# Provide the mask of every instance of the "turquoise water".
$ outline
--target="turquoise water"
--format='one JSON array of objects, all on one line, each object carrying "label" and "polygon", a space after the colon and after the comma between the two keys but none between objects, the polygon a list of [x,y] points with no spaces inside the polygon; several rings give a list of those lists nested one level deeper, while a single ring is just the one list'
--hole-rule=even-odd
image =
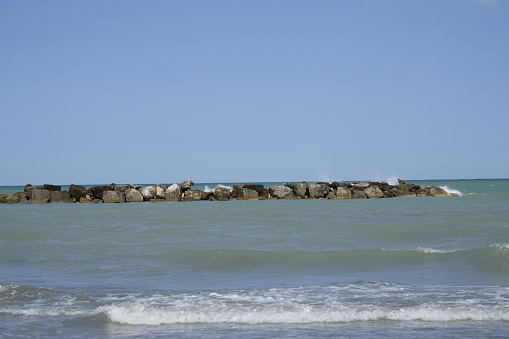
[{"label": "turquoise water", "polygon": [[[509,180],[455,180],[451,181],[411,181],[423,185],[447,186],[461,192],[463,196],[443,198],[423,197],[364,200],[294,200],[104,204],[0,204],[0,336],[109,337],[156,337],[160,336],[219,337],[344,337],[397,336],[404,337],[455,336],[470,337],[509,336]],[[0,187],[0,194],[23,188]]]}]

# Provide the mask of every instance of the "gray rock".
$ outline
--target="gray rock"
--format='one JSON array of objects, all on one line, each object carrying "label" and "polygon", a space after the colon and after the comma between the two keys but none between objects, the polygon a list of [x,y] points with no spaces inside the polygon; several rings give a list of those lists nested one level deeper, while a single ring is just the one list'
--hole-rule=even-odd
[{"label": "gray rock", "polygon": [[352,199],[367,199],[367,197],[364,191],[363,190],[353,189],[352,190]]},{"label": "gray rock", "polygon": [[403,191],[408,191],[417,193],[417,192],[421,190],[421,186],[419,185],[413,184],[409,184],[403,181],[398,179],[399,180],[399,184],[395,186]]},{"label": "gray rock", "polygon": [[155,186],[155,199],[165,199],[165,190],[166,189],[162,188],[161,184],[159,184]]},{"label": "gray rock", "polygon": [[249,188],[245,188],[244,185],[235,185],[233,190],[232,192],[232,196],[233,196],[240,200],[257,200],[259,199],[259,195],[257,191]]},{"label": "gray rock", "polygon": [[50,192],[49,190],[41,189],[34,189],[32,190],[31,191],[31,197],[30,201],[34,203],[45,203],[49,202],[50,196]]},{"label": "gray rock", "polygon": [[[239,185],[234,185],[231,193],[231,197],[241,200],[256,200],[262,198],[269,198],[269,190],[265,189],[263,185],[259,184],[237,184]],[[257,192],[255,193],[252,192]]]},{"label": "gray rock", "polygon": [[119,191],[104,191],[103,194],[103,199],[102,199],[104,203],[122,203],[126,202],[124,193]]},{"label": "gray rock", "polygon": [[243,188],[245,188],[256,191],[260,197],[261,196],[262,196],[266,190],[264,186],[265,185],[259,184],[245,184],[244,183]]},{"label": "gray rock", "polygon": [[279,199],[284,199],[293,198],[293,191],[290,187],[284,186],[272,186],[274,187],[270,187],[269,191],[271,196],[276,198]]},{"label": "gray rock", "polygon": [[181,198],[181,192],[180,185],[176,184],[173,184],[166,188],[165,193],[165,199],[168,201],[179,201]]},{"label": "gray rock", "polygon": [[127,190],[126,189],[125,196],[126,202],[143,202],[143,195],[137,190],[132,188]]},{"label": "gray rock", "polygon": [[325,183],[317,183],[315,184],[309,184],[308,189],[310,198],[318,199],[322,198],[326,198],[328,194],[330,191],[330,187]]},{"label": "gray rock", "polygon": [[71,198],[70,193],[69,191],[50,191],[50,195],[49,200],[50,203],[69,203],[71,202]]},{"label": "gray rock", "polygon": [[351,188],[338,186],[335,191],[336,195],[336,199],[352,199],[352,190],[350,189]]},{"label": "gray rock", "polygon": [[381,198],[385,197],[384,193],[378,186],[374,185],[370,185],[364,189],[364,192],[369,199]]},{"label": "gray rock", "polygon": [[31,200],[32,195],[32,191],[36,189],[43,189],[42,186],[38,186],[26,185],[24,190],[27,194],[27,200]]},{"label": "gray rock", "polygon": [[300,183],[287,183],[286,186],[292,189],[293,193],[296,197],[302,198],[306,198],[308,193],[308,183],[304,182]]},{"label": "gray rock", "polygon": [[149,186],[145,187],[141,187],[138,191],[142,194],[143,198],[144,201],[148,201],[153,198],[154,198],[156,194],[156,190],[154,186]]},{"label": "gray rock", "polygon": [[183,194],[183,200],[186,201],[198,201],[206,199],[207,193],[200,190],[186,190]]},{"label": "gray rock", "polygon": [[103,197],[103,192],[106,191],[111,191],[115,190],[109,185],[101,185],[99,186],[95,186],[88,189],[88,193],[91,197],[93,199],[102,199]]},{"label": "gray rock", "polygon": [[26,200],[27,193],[25,192],[15,192],[17,193],[13,193],[6,196],[4,200],[5,203],[17,203],[23,200]]},{"label": "gray rock", "polygon": [[87,194],[87,188],[83,186],[71,184],[69,190],[70,196],[73,197],[78,201],[83,197],[85,197]]},{"label": "gray rock", "polygon": [[61,186],[46,184],[44,184],[43,189],[45,189],[51,191],[61,191]]},{"label": "gray rock", "polygon": [[433,186],[429,186],[422,189],[420,191],[418,195],[425,196],[429,196],[440,197],[449,196],[449,195],[444,189],[437,187]]},{"label": "gray rock", "polygon": [[214,191],[214,196],[216,200],[222,201],[226,201],[230,199],[231,190],[229,188],[223,187],[217,187]]},{"label": "gray rock", "polygon": [[184,191],[191,189],[194,184],[194,181],[190,179],[188,179],[180,184],[180,188],[182,192],[186,192]]}]

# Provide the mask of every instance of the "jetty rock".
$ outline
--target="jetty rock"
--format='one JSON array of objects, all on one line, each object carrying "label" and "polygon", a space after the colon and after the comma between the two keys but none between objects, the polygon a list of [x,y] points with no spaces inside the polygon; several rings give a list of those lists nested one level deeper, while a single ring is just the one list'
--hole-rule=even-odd
[{"label": "jetty rock", "polygon": [[231,195],[231,191],[229,188],[225,187],[218,187],[214,190],[213,195],[214,199],[220,201],[225,201],[229,200]]},{"label": "jetty rock", "polygon": [[132,188],[127,190],[126,189],[125,196],[126,202],[140,202],[144,201],[143,195],[136,189]]},{"label": "jetty rock", "polygon": [[292,189],[293,193],[295,197],[303,199],[309,196],[308,188],[308,184],[307,182],[303,182],[301,183],[286,183],[285,187],[286,186]]},{"label": "jetty rock", "polygon": [[88,193],[87,192],[87,188],[83,186],[71,184],[69,188],[69,190],[70,196],[78,201],[83,197],[86,197]]},{"label": "jetty rock", "polygon": [[180,185],[176,184],[172,184],[174,185],[170,185],[166,188],[164,196],[167,201],[179,201],[181,198],[182,193]]},{"label": "jetty rock", "polygon": [[269,188],[269,190],[271,197],[274,197],[278,199],[285,199],[294,198],[294,194],[292,189],[290,187],[286,186],[274,186]]},{"label": "jetty rock", "polygon": [[156,193],[156,188],[153,186],[148,186],[146,187],[142,187],[138,190],[141,194],[143,196],[143,200],[145,201],[149,201],[151,199],[155,197]]},{"label": "jetty rock", "polygon": [[374,199],[398,197],[438,197],[457,196],[457,194],[451,193],[442,188],[434,186],[424,187],[398,179],[398,184],[392,185],[385,182],[356,182],[342,183],[338,182],[290,183],[265,188],[263,184],[236,184],[232,188],[220,186],[211,191],[207,191],[192,189],[194,181],[189,179],[179,184],[174,183],[163,188],[162,184],[143,186],[130,184],[124,185],[113,184],[88,187],[71,184],[68,191],[57,185],[46,184],[42,186],[26,185],[23,192],[18,192],[10,194],[0,194],[0,203],[16,203],[20,202],[43,203],[108,203],[178,201],[218,201],[241,200],[290,199]]},{"label": "jetty rock", "polygon": [[314,199],[320,199],[327,198],[330,192],[331,192],[331,188],[328,183],[322,182],[321,182],[313,184],[309,184],[308,188],[309,198]]}]

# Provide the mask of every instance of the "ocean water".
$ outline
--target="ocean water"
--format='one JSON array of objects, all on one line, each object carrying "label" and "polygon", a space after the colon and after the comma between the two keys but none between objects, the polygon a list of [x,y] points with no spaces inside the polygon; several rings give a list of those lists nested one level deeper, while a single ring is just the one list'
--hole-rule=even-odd
[{"label": "ocean water", "polygon": [[[454,180],[450,181],[411,181],[423,185],[446,186],[461,193],[460,197],[423,197],[359,200],[294,200],[104,204],[0,204],[0,337],[123,338],[150,337],[209,337],[213,338],[324,337],[509,337],[509,180]],[[0,194],[23,189],[19,187],[0,187]],[[218,184],[200,184],[198,188],[214,188]]]}]

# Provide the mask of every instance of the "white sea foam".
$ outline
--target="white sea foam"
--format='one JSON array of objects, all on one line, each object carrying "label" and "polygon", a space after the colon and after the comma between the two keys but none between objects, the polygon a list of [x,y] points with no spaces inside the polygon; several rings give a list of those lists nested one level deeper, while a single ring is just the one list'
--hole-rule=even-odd
[{"label": "white sea foam", "polygon": [[430,248],[419,247],[415,250],[417,251],[425,253],[452,253],[458,251],[458,249],[450,250],[441,250]]},{"label": "white sea foam", "polygon": [[12,288],[14,286],[12,285],[1,285],[0,283],[0,293],[3,292],[4,292]]},{"label": "white sea foam", "polygon": [[368,307],[364,306],[350,307],[321,308],[311,305],[288,305],[254,306],[249,309],[244,307],[208,305],[197,308],[166,306],[147,306],[136,304],[127,304],[123,305],[106,307],[105,311],[110,321],[121,324],[138,325],[217,323],[266,324],[298,324],[321,323],[336,323],[360,321],[393,320],[401,320],[432,321],[443,322],[469,320],[478,321],[509,321],[509,311],[508,307],[492,306],[440,306],[434,305],[410,307]]},{"label": "white sea foam", "polygon": [[453,189],[445,185],[444,186],[440,186],[440,188],[444,189],[448,194],[454,194],[459,196],[463,196],[463,192],[462,194],[459,190]]},{"label": "white sea foam", "polygon": [[420,247],[416,247],[418,248],[408,249],[394,249],[382,248],[382,250],[387,251],[415,251],[429,254],[438,253],[452,253],[458,251],[460,251],[460,249],[446,250],[441,250],[430,248]]},{"label": "white sea foam", "polygon": [[57,307],[48,307],[32,307],[26,308],[8,307],[4,307],[0,308],[0,313],[4,313],[13,315],[36,316],[71,316],[90,315],[96,313],[96,312],[87,311],[83,309],[79,308]]},{"label": "white sea foam", "polygon": [[498,249],[504,249],[509,250],[509,243],[495,243],[488,246],[490,247]]},{"label": "white sea foam", "polygon": [[219,184],[214,188],[209,187],[211,186],[205,185],[204,187],[204,191],[207,192],[211,192],[215,190],[215,188],[219,188],[220,187],[230,189],[228,190],[232,191],[232,187],[230,186]]},{"label": "white sea foam", "polygon": [[396,176],[390,176],[383,181],[387,183],[390,185],[397,185],[399,184],[398,179],[398,177]]}]

